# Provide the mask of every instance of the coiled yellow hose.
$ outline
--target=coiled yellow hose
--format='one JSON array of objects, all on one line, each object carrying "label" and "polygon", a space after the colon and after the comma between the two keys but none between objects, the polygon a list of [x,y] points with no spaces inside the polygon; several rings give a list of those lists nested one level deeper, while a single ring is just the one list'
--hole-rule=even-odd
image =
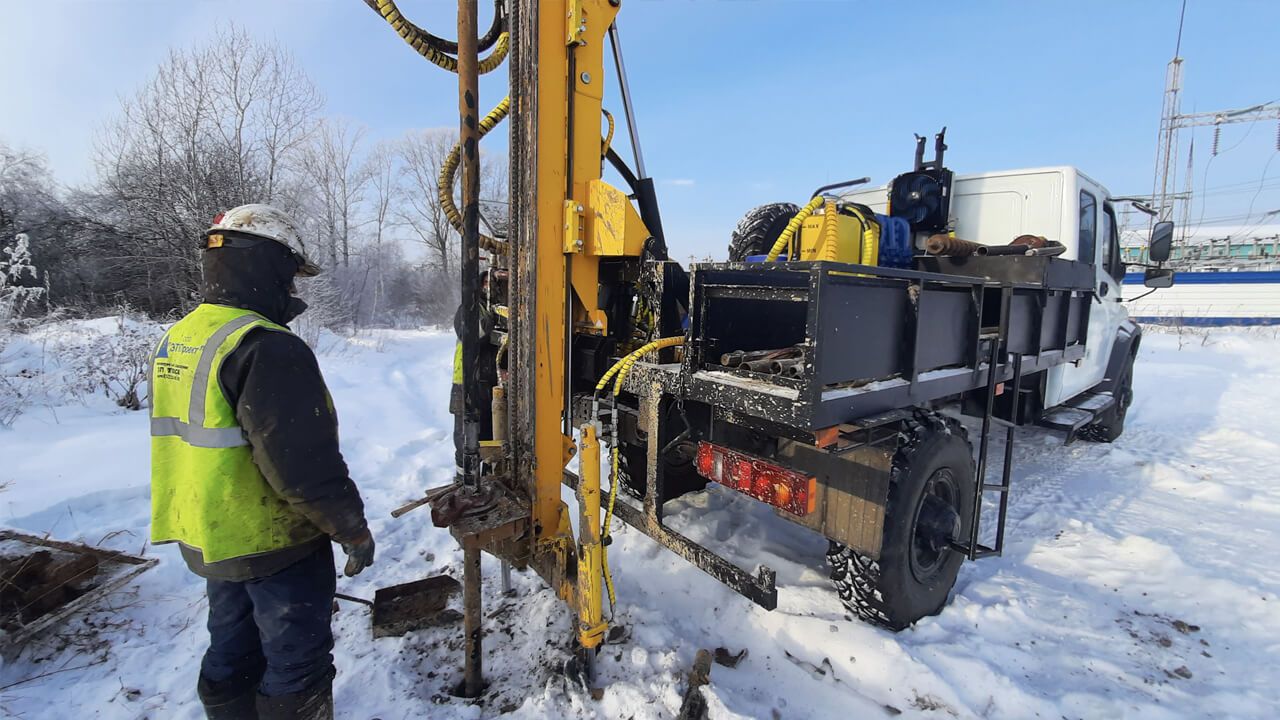
[{"label": "coiled yellow hose", "polygon": [[[457,59],[437,49],[401,14],[393,0],[376,0],[378,12],[409,45],[422,56],[434,64],[450,72],[457,72],[458,64]],[[479,74],[485,74],[497,68],[504,61],[509,49],[509,33],[503,32],[499,36],[492,51],[488,57],[479,60],[477,69]]]},{"label": "coiled yellow hose", "polygon": [[[805,220],[826,202],[821,196],[816,196],[795,215],[787,225],[776,241],[766,257],[766,262],[774,262],[788,245]],[[797,258],[789,258],[794,260]]]},{"label": "coiled yellow hose", "polygon": [[[441,168],[438,180],[438,201],[452,227],[462,233],[462,218],[453,198],[453,189],[457,172],[460,162],[460,144],[455,143]],[[482,138],[508,115],[510,108],[510,96],[506,96],[479,123],[479,138]],[[480,246],[493,252],[506,253],[506,243],[481,233],[479,239]]]},{"label": "coiled yellow hose", "polygon": [[835,199],[827,199],[824,205],[824,216],[822,252],[820,258],[821,260],[835,262],[838,257],[838,244],[839,240],[837,230],[837,205]]}]

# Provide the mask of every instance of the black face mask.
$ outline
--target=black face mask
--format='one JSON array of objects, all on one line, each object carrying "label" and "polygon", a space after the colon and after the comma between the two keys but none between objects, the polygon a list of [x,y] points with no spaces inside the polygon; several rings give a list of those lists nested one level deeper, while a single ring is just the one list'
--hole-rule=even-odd
[{"label": "black face mask", "polygon": [[285,324],[300,315],[307,307],[305,302],[292,295],[291,291],[300,263],[290,250],[276,242],[264,241],[248,247],[223,247],[204,250],[202,260],[204,275],[203,295],[205,302],[232,306],[252,310],[279,324]]},{"label": "black face mask", "polygon": [[300,315],[308,309],[308,304],[299,297],[291,295],[283,316],[281,324],[287,324]]}]

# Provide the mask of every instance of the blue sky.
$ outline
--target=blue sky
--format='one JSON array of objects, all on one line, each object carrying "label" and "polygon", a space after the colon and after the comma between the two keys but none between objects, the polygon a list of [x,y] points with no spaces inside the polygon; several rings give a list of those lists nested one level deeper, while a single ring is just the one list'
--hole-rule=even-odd
[{"label": "blue sky", "polygon": [[[1118,193],[1150,193],[1165,66],[1174,51],[1178,1],[1037,3],[1022,2],[900,3],[719,0],[625,0],[619,20],[648,170],[658,181],[666,228],[675,255],[722,254],[728,233],[742,212],[761,202],[804,199],[818,184],[865,175],[882,182],[911,165],[912,133],[930,134],[948,125],[948,164],[959,173],[1051,164],[1075,164]],[[92,139],[125,96],[145,81],[170,47],[200,43],[218,26],[234,21],[247,32],[283,43],[326,95],[329,112],[369,126],[371,138],[394,137],[411,128],[448,126],[457,118],[454,78],[416,56],[359,0],[188,0],[51,0],[41,5],[23,0],[0,0],[0,42],[6,57],[0,68],[0,139],[45,152],[60,179],[73,184],[92,180]],[[1279,2],[1190,0],[1183,40],[1185,111],[1231,108],[1280,99]],[[1280,127],[1272,121],[1223,129],[1222,154],[1209,161],[1210,129],[1197,131],[1195,185],[1219,189],[1191,217],[1234,225],[1253,203],[1253,216],[1280,207]],[[419,24],[451,37],[455,19],[453,2],[404,0],[401,7]],[[496,101],[505,91],[501,71],[484,79],[481,96]],[[506,139],[495,133],[493,147],[500,151]],[[607,104],[620,111],[615,92]]]}]

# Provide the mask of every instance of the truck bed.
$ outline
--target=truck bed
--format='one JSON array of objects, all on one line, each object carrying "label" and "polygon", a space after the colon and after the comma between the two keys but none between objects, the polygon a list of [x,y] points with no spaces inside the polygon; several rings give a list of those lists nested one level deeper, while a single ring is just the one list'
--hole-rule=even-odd
[{"label": "truck bed", "polygon": [[[957,272],[928,272],[820,262],[732,263],[695,265],[692,272],[691,343],[685,358],[689,399],[786,427],[808,431],[837,425],[891,410],[928,403],[987,386],[991,371],[997,383],[1012,379],[1017,354],[1024,375],[1082,358],[1093,288],[1080,286],[1080,273],[1047,262],[1039,275],[1018,271],[1021,282]],[[725,354],[785,350],[797,361],[791,377],[724,364]]]}]

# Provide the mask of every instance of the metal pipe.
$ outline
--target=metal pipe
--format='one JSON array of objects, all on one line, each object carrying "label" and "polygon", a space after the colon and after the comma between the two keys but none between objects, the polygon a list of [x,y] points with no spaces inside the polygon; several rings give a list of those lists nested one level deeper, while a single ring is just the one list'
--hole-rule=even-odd
[{"label": "metal pipe", "polygon": [[772,373],[790,377],[798,375],[799,368],[803,361],[802,359],[782,359],[772,361],[770,369]]},{"label": "metal pipe", "polygon": [[608,32],[613,56],[617,70],[620,90],[625,114],[627,120],[629,136],[634,155],[637,175],[641,180],[648,177],[644,165],[636,122],[623,59],[619,35],[615,22],[611,24]]},{"label": "metal pipe", "polygon": [[1060,255],[1064,253],[1067,247],[1061,245],[1038,248],[1034,248],[1026,251],[1026,256],[1046,256],[1050,257]]},{"label": "metal pipe", "polygon": [[[574,298],[573,279],[573,256],[566,253],[563,257],[564,262],[563,353],[563,375],[561,379],[563,386],[561,430],[564,436],[571,438],[573,434],[572,415],[573,377]],[[577,79],[575,46],[568,47],[568,76],[565,175],[564,198],[570,201],[574,201],[574,140],[576,83]]]},{"label": "metal pipe", "polygon": [[[479,485],[479,445],[478,440],[480,389],[475,371],[478,356],[479,294],[479,156],[477,1],[460,0],[458,7],[458,58],[461,166],[462,170],[462,294],[463,316],[462,350],[464,374],[464,483],[474,488]],[[480,549],[472,543],[464,543],[464,675],[462,693],[467,698],[479,697],[483,688],[482,598],[481,585]]]},{"label": "metal pipe", "polygon": [[464,547],[463,590],[465,650],[464,673],[462,696],[468,698],[478,698],[483,690],[483,653],[481,571],[481,550],[468,544]]},{"label": "metal pipe", "polygon": [[462,308],[462,362],[464,374],[464,416],[463,483],[474,488],[479,482],[479,440],[478,436],[481,396],[479,381],[476,371],[479,349],[478,329],[479,325],[479,156],[478,75],[477,0],[460,0],[458,7],[458,74],[462,184],[461,300]]},{"label": "metal pipe", "polygon": [[1026,246],[1022,245],[990,246],[982,245],[977,248],[975,254],[979,256],[1026,255],[1028,250]]}]

